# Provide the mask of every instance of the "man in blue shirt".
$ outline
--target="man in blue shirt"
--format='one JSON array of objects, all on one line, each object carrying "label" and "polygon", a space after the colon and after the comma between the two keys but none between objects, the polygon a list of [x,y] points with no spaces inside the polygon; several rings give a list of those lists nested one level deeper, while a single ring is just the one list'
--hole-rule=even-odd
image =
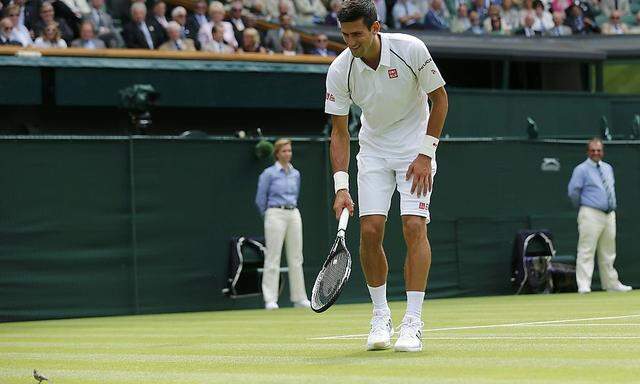
[{"label": "man in blue shirt", "polygon": [[568,186],[568,195],[574,205],[579,208],[578,221],[579,238],[577,247],[576,278],[579,293],[591,293],[591,284],[596,250],[598,254],[598,263],[602,288],[611,291],[625,292],[633,289],[629,286],[625,285],[619,281],[618,274],[613,265],[616,257],[616,213],[617,203],[615,193],[615,182],[613,168],[609,164],[602,161],[604,155],[603,144],[600,139],[594,138],[587,144],[587,153],[589,158],[575,168]]},{"label": "man in blue shirt", "polygon": [[275,164],[265,169],[260,176],[255,201],[259,211],[264,218],[264,230],[266,246],[262,284],[263,297],[266,309],[271,310],[280,308],[277,303],[279,290],[280,262],[283,245],[286,249],[287,264],[289,271],[290,299],[296,307],[310,308],[310,303],[306,294],[303,271],[302,234],[302,221],[297,205],[300,188],[300,172],[291,165],[292,151],[291,141],[287,139],[279,139],[274,146]]}]

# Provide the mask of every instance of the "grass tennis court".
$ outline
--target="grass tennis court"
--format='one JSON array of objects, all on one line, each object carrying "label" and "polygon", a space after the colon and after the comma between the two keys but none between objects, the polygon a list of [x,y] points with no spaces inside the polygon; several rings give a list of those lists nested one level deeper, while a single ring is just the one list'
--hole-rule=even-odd
[{"label": "grass tennis court", "polygon": [[[254,310],[81,319],[0,324],[0,384],[36,383],[31,375],[34,368],[50,378],[53,383],[306,383],[310,382],[347,383],[607,383],[640,382],[640,291],[627,293],[597,292],[583,296],[575,294],[467,298],[427,300],[424,305],[425,329],[424,336],[425,352],[404,354],[391,351],[365,352],[363,348],[370,315],[370,304],[338,305],[321,315],[300,309],[282,309],[272,312]],[[396,326],[404,311],[404,302],[391,303]]]}]

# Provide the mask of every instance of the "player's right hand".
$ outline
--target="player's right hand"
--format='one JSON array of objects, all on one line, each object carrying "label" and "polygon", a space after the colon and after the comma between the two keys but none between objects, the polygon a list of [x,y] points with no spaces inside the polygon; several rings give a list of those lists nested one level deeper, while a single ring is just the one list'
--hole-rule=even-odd
[{"label": "player's right hand", "polygon": [[336,220],[339,220],[341,214],[343,209],[347,208],[352,217],[354,213],[354,204],[352,199],[347,189],[340,189],[335,196],[333,208],[335,213]]}]

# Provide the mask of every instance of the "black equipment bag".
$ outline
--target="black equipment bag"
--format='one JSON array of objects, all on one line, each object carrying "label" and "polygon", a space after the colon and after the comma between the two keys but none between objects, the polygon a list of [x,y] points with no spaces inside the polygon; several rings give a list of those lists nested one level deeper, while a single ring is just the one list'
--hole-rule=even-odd
[{"label": "black equipment bag", "polygon": [[[228,272],[227,287],[222,290],[222,292],[232,298],[239,298],[257,296],[262,295],[262,275],[266,250],[264,237],[250,237],[240,236],[238,237],[233,237],[230,242],[229,265]],[[281,273],[279,291],[282,292],[284,285],[284,277]]]},{"label": "black equipment bag", "polygon": [[555,248],[553,244],[552,235],[549,230],[541,229],[543,230],[522,230],[517,232],[514,244],[512,259],[512,275],[511,280],[517,294],[526,293],[551,293],[553,290],[553,281],[551,271],[551,260],[555,253]]},{"label": "black equipment bag", "polygon": [[265,248],[263,239],[240,236],[232,238],[230,244],[229,264],[227,286],[223,292],[233,298],[253,296],[261,294],[262,275],[261,270],[264,264]]},{"label": "black equipment bag", "polygon": [[552,261],[550,267],[552,277],[553,281],[554,293],[567,292],[577,292],[576,272],[576,268],[575,264],[570,264],[559,262]]}]

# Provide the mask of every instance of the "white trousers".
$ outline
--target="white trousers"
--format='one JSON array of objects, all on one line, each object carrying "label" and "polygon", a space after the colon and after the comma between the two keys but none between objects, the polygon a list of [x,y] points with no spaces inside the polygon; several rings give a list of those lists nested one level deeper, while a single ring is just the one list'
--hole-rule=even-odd
[{"label": "white trousers", "polygon": [[577,285],[579,290],[590,290],[594,266],[594,261],[596,253],[598,254],[598,264],[602,289],[612,288],[619,284],[618,274],[613,265],[616,257],[616,216],[615,212],[606,213],[602,211],[586,206],[581,206],[578,215],[578,225],[579,237],[577,249],[576,272]]},{"label": "white trousers", "polygon": [[266,245],[266,251],[262,283],[264,302],[278,302],[281,255],[283,243],[285,247],[289,277],[290,299],[293,303],[307,299],[302,265],[303,263],[302,220],[298,209],[289,210],[278,208],[270,208],[266,210],[264,222],[264,230]]}]

